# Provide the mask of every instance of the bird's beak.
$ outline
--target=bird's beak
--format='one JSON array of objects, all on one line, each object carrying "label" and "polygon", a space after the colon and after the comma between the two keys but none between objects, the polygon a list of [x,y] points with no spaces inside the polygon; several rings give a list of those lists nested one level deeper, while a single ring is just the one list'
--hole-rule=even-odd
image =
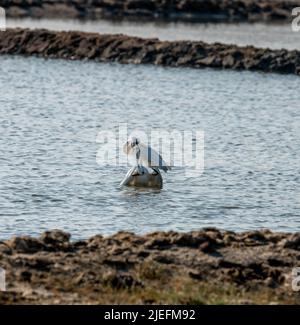
[{"label": "bird's beak", "polygon": [[128,141],[124,144],[123,148],[123,152],[126,154],[128,154],[129,150],[129,142]]}]

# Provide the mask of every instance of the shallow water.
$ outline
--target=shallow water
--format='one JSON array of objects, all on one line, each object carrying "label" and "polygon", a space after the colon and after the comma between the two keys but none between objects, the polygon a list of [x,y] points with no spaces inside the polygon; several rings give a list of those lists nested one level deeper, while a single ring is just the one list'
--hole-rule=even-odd
[{"label": "shallow water", "polygon": [[163,23],[147,22],[143,23],[123,21],[124,22],[114,22],[106,20],[86,21],[77,20],[43,19],[39,20],[35,19],[8,19],[8,27],[39,28],[45,28],[55,30],[76,30],[109,34],[120,34],[118,33],[147,38],[158,38],[162,40],[201,40],[211,43],[216,42],[220,42],[228,44],[249,45],[253,45],[259,47],[268,47],[274,49],[278,49],[285,48],[291,50],[300,49],[300,32],[293,32],[290,24],[268,24],[256,23],[252,24],[246,23],[239,24],[213,23],[204,24],[172,23]]},{"label": "shallow water", "polygon": [[[239,231],[263,228],[284,231],[300,231],[299,151],[300,145],[299,92],[300,80],[297,76],[243,72],[170,68],[125,65],[15,57],[0,57],[1,112],[0,127],[0,238],[6,238],[16,234],[36,235],[47,229],[60,228],[72,233],[74,238],[85,238],[97,233],[110,234],[120,230],[128,230],[140,233],[158,230],[174,230],[185,231],[210,226]],[[130,128],[157,128],[185,130],[198,129],[205,131],[205,173],[200,177],[185,177],[180,168],[176,168],[164,177],[165,184],[162,191],[146,190],[142,191],[124,190],[117,187],[127,171],[127,167],[101,167],[96,162],[96,155],[100,145],[95,142],[98,132],[104,129],[115,129],[120,122],[128,122]]]}]

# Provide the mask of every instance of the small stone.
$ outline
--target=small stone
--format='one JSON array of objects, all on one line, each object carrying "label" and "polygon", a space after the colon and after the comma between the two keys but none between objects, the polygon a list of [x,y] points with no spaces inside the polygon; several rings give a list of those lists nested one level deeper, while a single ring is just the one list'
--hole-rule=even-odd
[{"label": "small stone", "polygon": [[53,231],[48,231],[44,233],[40,236],[40,240],[46,244],[52,244],[50,245],[56,244],[69,243],[70,238],[71,236],[70,234],[60,230],[51,230]]}]

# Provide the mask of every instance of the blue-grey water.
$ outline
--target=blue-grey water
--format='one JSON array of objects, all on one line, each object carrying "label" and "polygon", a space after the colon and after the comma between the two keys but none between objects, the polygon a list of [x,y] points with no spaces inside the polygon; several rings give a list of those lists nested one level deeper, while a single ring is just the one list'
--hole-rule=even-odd
[{"label": "blue-grey water", "polygon": [[[16,57],[0,57],[0,84],[1,88],[0,105],[0,238],[7,238],[13,235],[36,235],[47,229],[59,228],[72,233],[73,238],[85,238],[97,233],[110,234],[120,230],[126,230],[142,233],[159,230],[171,230],[185,231],[210,226],[237,231],[267,228],[279,231],[300,231],[299,153],[300,145],[300,105],[299,96],[300,78],[292,75],[266,74],[261,73],[171,68],[82,62]],[[119,122],[128,122],[130,128],[142,128],[146,130],[157,128],[184,130],[199,129],[205,131],[205,173],[200,177],[185,177],[180,168],[175,168],[164,177],[165,184],[162,191],[120,189],[118,185],[127,171],[126,167],[111,166],[101,167],[96,162],[96,155],[100,145],[95,142],[98,131],[108,129],[115,130]]]}]

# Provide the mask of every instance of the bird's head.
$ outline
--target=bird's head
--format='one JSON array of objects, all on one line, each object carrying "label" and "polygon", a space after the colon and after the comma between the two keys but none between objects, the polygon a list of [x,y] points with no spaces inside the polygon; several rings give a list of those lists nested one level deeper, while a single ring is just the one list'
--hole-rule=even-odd
[{"label": "bird's head", "polygon": [[132,148],[137,147],[135,146],[139,145],[140,142],[138,138],[134,137],[133,137],[129,139],[128,138],[127,145],[130,146]]},{"label": "bird's head", "polygon": [[129,154],[131,150],[137,147],[140,143],[139,139],[135,137],[132,137],[128,139],[128,140],[124,146],[124,148],[123,148],[125,153],[128,154]]}]

